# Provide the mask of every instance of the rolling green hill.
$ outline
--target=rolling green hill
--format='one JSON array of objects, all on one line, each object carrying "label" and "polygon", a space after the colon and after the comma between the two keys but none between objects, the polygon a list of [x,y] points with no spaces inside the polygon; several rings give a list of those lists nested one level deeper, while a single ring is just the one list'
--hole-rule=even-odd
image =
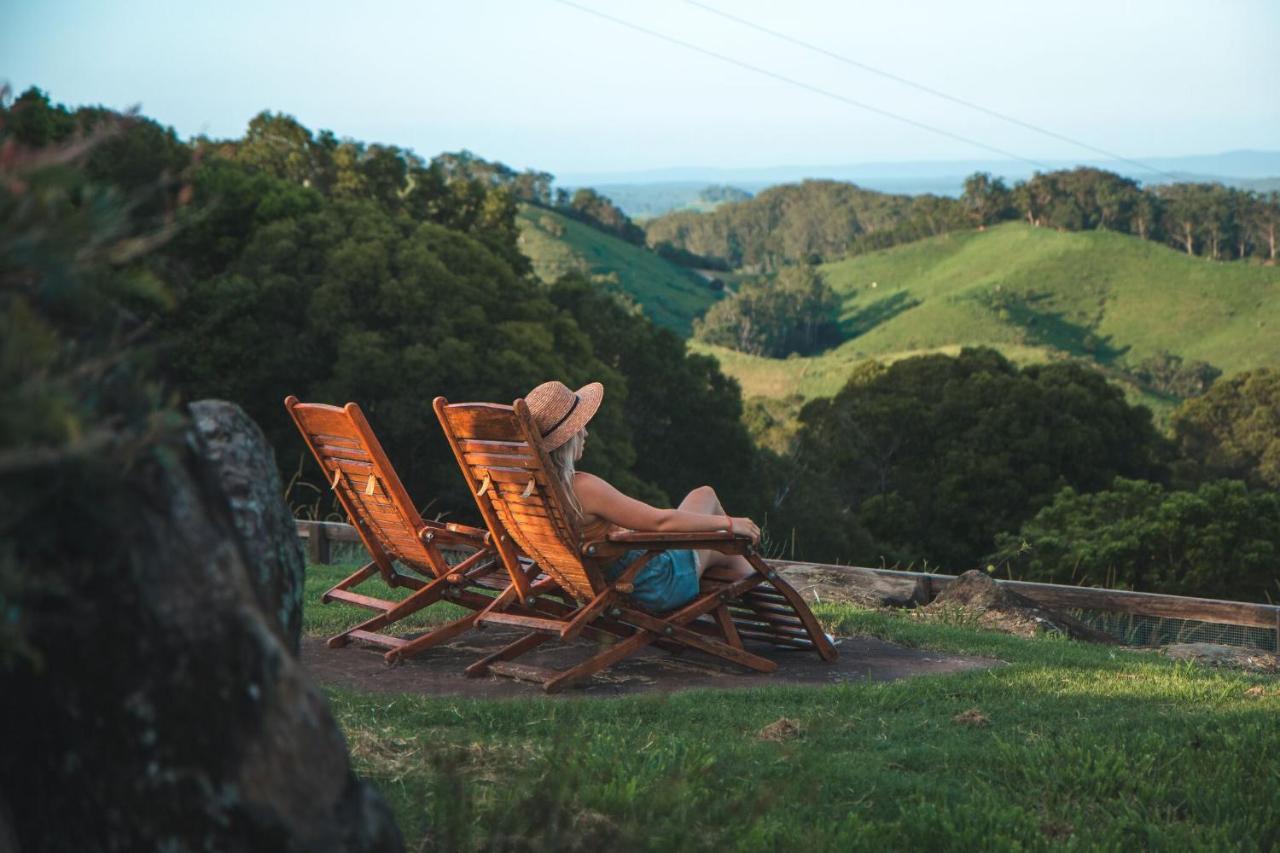
[{"label": "rolling green hill", "polygon": [[[821,270],[844,301],[840,319],[844,343],[816,357],[780,359],[759,358],[696,343],[695,349],[717,355],[725,371],[740,381],[747,396],[781,397],[799,393],[807,398],[832,394],[843,384],[852,365],[870,357],[889,361],[926,352],[956,352],[961,346],[993,345],[1018,364],[1070,357],[1090,359],[1118,380],[1161,351],[1212,364],[1226,375],[1257,366],[1280,365],[1280,269],[1244,263],[1217,263],[1187,256],[1150,241],[1103,231],[1066,233],[1009,222],[985,232],[963,232],[925,240],[824,265]],[[1164,395],[1141,391],[1129,380],[1130,395],[1160,410],[1176,401]]]},{"label": "rolling green hill", "polygon": [[577,271],[588,275],[592,280],[617,289],[639,303],[652,321],[685,337],[691,333],[692,321],[720,296],[697,275],[651,252],[546,209],[522,205],[518,216],[520,249],[530,259],[539,278],[550,283],[568,272]]}]

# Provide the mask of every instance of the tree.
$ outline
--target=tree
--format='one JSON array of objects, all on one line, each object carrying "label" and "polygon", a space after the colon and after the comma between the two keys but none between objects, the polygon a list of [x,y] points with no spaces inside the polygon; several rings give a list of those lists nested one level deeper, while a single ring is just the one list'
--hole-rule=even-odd
[{"label": "tree", "polygon": [[840,506],[848,506],[881,545],[880,554],[906,562],[925,560],[955,569],[969,568],[992,549],[996,533],[1016,529],[1067,484],[1084,491],[1105,487],[1116,475],[1162,478],[1170,448],[1152,426],[1149,410],[1128,406],[1120,392],[1095,371],[1073,363],[1032,366],[1019,370],[992,349],[965,349],[958,357],[926,356],[902,360],[869,377],[852,381],[832,399],[811,401],[802,411],[797,446],[812,478],[831,478]]},{"label": "tree", "polygon": [[779,357],[793,353],[808,354],[819,350],[834,340],[837,333],[835,322],[839,299],[816,269],[806,264],[784,268],[774,280],[744,283],[737,293],[715,304],[695,324],[694,334],[698,339],[752,354]]},{"label": "tree", "polygon": [[1147,190],[1141,190],[1134,201],[1132,211],[1132,228],[1141,239],[1156,239],[1155,229],[1162,216],[1161,203],[1159,196]]},{"label": "tree", "polygon": [[975,225],[981,230],[1002,217],[1010,202],[1009,192],[1001,178],[997,177],[993,178],[989,173],[979,172],[971,175],[965,180],[962,199]]},{"label": "tree", "polygon": [[1018,184],[1013,191],[1014,204],[1030,225],[1037,227],[1043,224],[1043,219],[1053,199],[1055,192],[1052,178],[1048,175],[1036,172],[1030,180]]},{"label": "tree", "polygon": [[1280,495],[1272,491],[1251,491],[1240,481],[1222,480],[1206,483],[1193,491],[1169,491],[1155,483],[1117,477],[1107,490],[1086,495],[1067,487],[1015,533],[1000,536],[1000,549],[992,559],[1006,563],[1020,579],[1065,584],[1080,584],[1241,600],[1268,601],[1280,593],[1274,566],[1280,557]]},{"label": "tree", "polygon": [[1205,233],[1207,220],[1210,214],[1213,184],[1173,184],[1164,186],[1159,189],[1166,221],[1164,230],[1175,243],[1183,248],[1188,255],[1196,255],[1197,237]]},{"label": "tree", "polygon": [[1197,480],[1226,477],[1244,480],[1253,487],[1280,489],[1280,371],[1271,367],[1242,372],[1218,382],[1204,395],[1186,402],[1175,411],[1171,419],[1174,436],[1184,460],[1182,466],[1185,474]]},{"label": "tree", "polygon": [[[45,92],[33,86],[26,90],[10,104],[0,103],[5,113],[5,135],[21,145],[35,148],[65,141],[77,128],[77,122],[63,105],[54,106]],[[9,91],[6,86],[2,94],[7,95]]]},{"label": "tree", "polygon": [[1264,196],[1256,198],[1252,214],[1249,219],[1249,227],[1258,243],[1265,245],[1268,259],[1273,263],[1277,261],[1278,236],[1280,236],[1280,191],[1274,190]]},{"label": "tree", "polygon": [[628,218],[625,213],[608,199],[590,188],[580,188],[573,195],[563,213],[636,245],[644,245],[646,233]]}]

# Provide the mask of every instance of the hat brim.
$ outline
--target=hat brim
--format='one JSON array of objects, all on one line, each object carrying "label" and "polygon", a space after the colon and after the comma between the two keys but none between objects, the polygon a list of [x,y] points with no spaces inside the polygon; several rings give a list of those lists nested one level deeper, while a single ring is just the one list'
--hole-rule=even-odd
[{"label": "hat brim", "polygon": [[592,419],[600,407],[605,392],[601,382],[591,382],[576,391],[577,403],[564,421],[550,433],[541,439],[542,446],[548,452],[555,450],[566,442]]}]

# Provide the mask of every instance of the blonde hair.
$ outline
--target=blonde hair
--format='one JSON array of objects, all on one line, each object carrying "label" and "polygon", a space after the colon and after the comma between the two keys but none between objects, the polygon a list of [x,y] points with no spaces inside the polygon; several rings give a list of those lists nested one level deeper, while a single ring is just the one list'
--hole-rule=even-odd
[{"label": "blonde hair", "polygon": [[583,511],[574,488],[574,477],[576,470],[576,460],[582,451],[585,439],[583,428],[579,430],[559,447],[549,453],[554,475],[560,482],[571,511],[575,516],[574,522],[582,520]]}]

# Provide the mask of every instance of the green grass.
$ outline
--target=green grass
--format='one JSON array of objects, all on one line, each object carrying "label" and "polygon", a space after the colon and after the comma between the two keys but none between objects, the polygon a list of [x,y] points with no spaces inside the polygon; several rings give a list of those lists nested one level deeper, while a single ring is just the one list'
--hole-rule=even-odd
[{"label": "green grass", "polygon": [[[839,321],[846,339],[836,348],[812,358],[763,359],[696,344],[694,349],[714,354],[749,396],[781,396],[797,390],[807,397],[830,395],[840,388],[852,365],[869,357],[889,361],[925,352],[956,352],[962,346],[992,345],[1018,363],[1083,357],[1112,370],[1131,367],[1164,351],[1213,364],[1227,375],[1255,367],[1280,365],[1280,268],[1248,263],[1216,263],[1194,258],[1149,241],[1110,232],[1063,233],[1008,222],[985,232],[964,232],[921,241],[824,265],[822,271],[844,302]],[[1131,397],[1161,410],[1176,402],[1130,388]]]},{"label": "green grass", "polygon": [[[341,602],[321,604],[322,594],[356,570],[358,565],[311,565],[307,567],[304,585],[304,631],[309,634],[328,637],[343,632],[376,615],[371,611]],[[467,609],[449,602],[440,602],[396,623],[393,634],[417,633],[428,626],[442,624],[467,614]],[[388,589],[376,578],[368,581],[356,592],[399,602],[413,592],[406,588]]]},{"label": "green grass", "polygon": [[[389,798],[411,849],[807,850],[892,849],[1267,849],[1280,843],[1280,681],[1209,670],[1152,655],[1050,639],[1024,640],[978,630],[966,624],[925,623],[906,614],[823,606],[818,616],[841,634],[864,633],[916,647],[997,657],[1008,665],[985,671],[880,684],[853,682],[819,688],[769,687],[737,692],[702,691],[615,699],[546,698],[494,701],[327,692],[350,743],[356,768]],[[777,743],[757,739],[759,729],[783,717],[799,724],[800,736]],[[308,585],[306,630],[316,631],[316,591]],[[989,724],[970,728],[952,719],[975,708]]]},{"label": "green grass", "polygon": [[718,297],[697,275],[647,250],[545,209],[522,205],[518,218],[521,251],[531,260],[536,274],[544,281],[552,282],[566,273],[577,271],[626,294],[639,304],[654,323],[686,337],[691,334],[693,319],[703,313]]}]

